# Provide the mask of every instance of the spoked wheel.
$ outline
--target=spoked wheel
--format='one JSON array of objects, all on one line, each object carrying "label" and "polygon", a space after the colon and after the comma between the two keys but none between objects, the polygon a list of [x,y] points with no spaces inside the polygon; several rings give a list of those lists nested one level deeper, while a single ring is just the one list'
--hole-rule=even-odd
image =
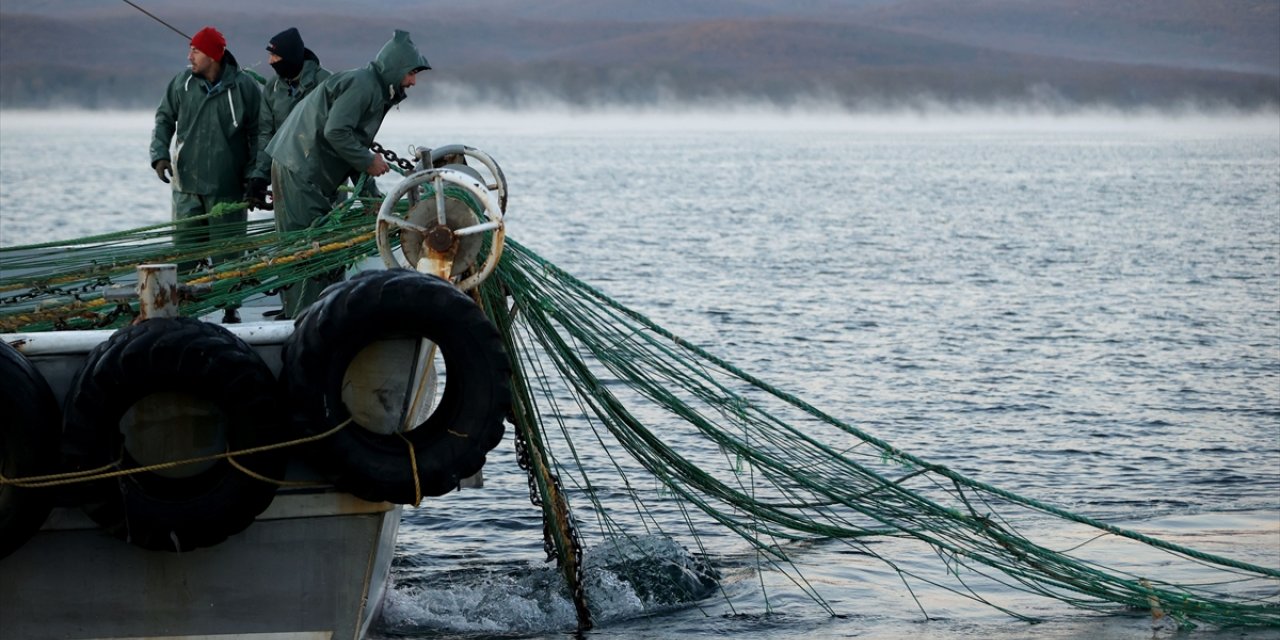
[{"label": "spoked wheel", "polygon": [[[435,148],[430,150],[429,159],[429,166],[433,168],[455,168],[459,166],[472,167],[475,172],[475,164],[466,161],[468,157],[486,170],[487,177],[481,177],[487,189],[497,193],[500,209],[505,216],[508,199],[508,189],[505,176],[499,165],[487,153],[466,145],[453,144]],[[428,168],[424,166],[419,168]]]},{"label": "spoked wheel", "polygon": [[[465,291],[475,287],[491,274],[501,255],[505,234],[506,181],[500,169],[487,154],[463,145],[448,145],[431,151],[430,158],[423,158],[420,150],[419,170],[405,178],[384,200],[377,218],[377,242],[383,262],[390,268],[410,268],[446,279]],[[488,171],[488,178],[467,164],[447,164],[438,168],[425,168],[428,159],[432,164],[458,157],[474,158]],[[399,239],[400,252],[394,251],[394,239]]]}]

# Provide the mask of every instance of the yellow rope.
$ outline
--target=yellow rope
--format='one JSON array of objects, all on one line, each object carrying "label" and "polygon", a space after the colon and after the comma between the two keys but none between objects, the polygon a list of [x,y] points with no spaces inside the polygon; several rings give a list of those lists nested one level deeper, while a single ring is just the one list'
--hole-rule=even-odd
[{"label": "yellow rope", "polygon": [[21,482],[35,482],[49,480],[57,480],[67,478],[73,478],[77,479],[105,472],[118,466],[121,460],[117,459],[116,461],[95,469],[75,471],[47,475],[22,478],[8,479],[0,472],[0,486],[8,485],[21,486],[27,486]]},{"label": "yellow rope", "polygon": [[185,283],[191,285],[205,284],[228,279],[242,279],[268,267],[283,265],[306,259],[318,254],[326,253],[350,247],[367,241],[375,236],[377,232],[367,232],[342,241],[329,243],[322,245],[290,255],[263,259],[259,262],[242,269],[224,271],[193,279]]},{"label": "yellow rope", "polygon": [[43,321],[55,321],[79,316],[88,319],[95,319],[99,316],[93,309],[109,305],[105,299],[95,299],[87,301],[76,301],[63,305],[38,310],[31,313],[12,316],[0,319],[0,331],[10,333],[23,326]]},{"label": "yellow rope", "polygon": [[[236,451],[231,451],[188,459],[161,463],[139,467],[102,472],[102,470],[117,466],[120,461],[94,470],[82,471],[18,478],[7,478],[0,474],[0,486],[10,485],[27,488],[41,488],[93,481],[177,467],[184,465],[230,458],[235,455],[247,455],[314,442],[334,434],[352,422],[353,418],[348,419],[326,432],[304,438]],[[254,475],[259,479],[284,485],[280,482]],[[242,466],[232,462],[236,468],[248,472]]]},{"label": "yellow rope", "polygon": [[415,449],[413,443],[402,434],[397,431],[397,436],[401,438],[408,446],[415,491],[415,498],[413,504],[414,508],[420,506],[422,495]]},{"label": "yellow rope", "polygon": [[228,454],[227,461],[235,468],[245,474],[253,478],[263,482],[276,485],[280,487],[315,487],[328,486],[329,483],[314,481],[290,481],[274,479],[258,473],[240,464],[231,454]]}]

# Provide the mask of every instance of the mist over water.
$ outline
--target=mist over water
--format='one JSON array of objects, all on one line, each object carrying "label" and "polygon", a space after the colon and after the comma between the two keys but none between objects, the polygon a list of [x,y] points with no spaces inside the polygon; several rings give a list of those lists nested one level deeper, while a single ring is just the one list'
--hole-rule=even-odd
[{"label": "mist over water", "polygon": [[[378,141],[402,155],[412,145],[470,144],[492,154],[510,180],[509,234],[553,262],[695,344],[901,448],[1000,487],[1114,523],[1269,567],[1280,567],[1280,123],[1276,113],[1233,113],[945,109],[856,113],[740,106],[729,110],[397,110],[389,114]],[[649,541],[660,563],[636,563],[610,553],[587,521],[591,597],[601,622],[590,638],[1214,638],[1274,638],[1274,631],[1173,631],[1145,615],[1101,617],[987,584],[1000,602],[1048,619],[1035,627],[949,593],[915,584],[917,603],[891,568],[841,545],[815,542],[790,547],[802,570],[842,618],[831,618],[733,535],[708,524],[702,549],[687,539]],[[405,514],[392,589],[378,634],[398,638],[562,637],[573,624],[572,605],[542,551],[541,524],[508,438],[488,457],[485,489],[456,492]],[[147,165],[151,113],[1,113],[0,122],[0,245],[9,246],[118,230],[169,220],[169,192]],[[936,556],[909,541],[887,540],[875,549],[915,572],[945,571]],[[1140,572],[1161,564],[1161,556],[1110,557],[1108,562]],[[1045,520],[1024,525],[1065,546],[1069,527]],[[675,577],[692,578],[686,595],[661,590]],[[672,505],[663,527],[678,533],[683,523]]]},{"label": "mist over water", "polygon": [[[431,92],[431,107],[423,106],[413,95],[391,111],[383,125],[383,132],[408,127],[420,128],[425,120],[460,131],[502,131],[517,135],[563,130],[580,131],[759,131],[815,130],[839,132],[894,133],[964,132],[969,133],[1033,132],[1107,133],[1116,131],[1169,135],[1205,133],[1280,134],[1280,106],[1249,109],[1192,101],[1139,108],[1077,105],[1065,106],[1043,101],[1003,101],[993,104],[938,100],[924,95],[906,106],[869,102],[856,108],[819,96],[798,99],[788,106],[753,99],[671,100],[645,105],[615,103],[587,106],[569,104],[559,98],[532,93],[513,107],[487,103],[428,83],[410,90]],[[154,114],[151,110],[86,110],[73,105],[40,110],[0,110],[0,126],[11,132],[49,133],[64,128],[67,122],[91,123],[98,130],[137,132],[141,118],[148,129]]]}]

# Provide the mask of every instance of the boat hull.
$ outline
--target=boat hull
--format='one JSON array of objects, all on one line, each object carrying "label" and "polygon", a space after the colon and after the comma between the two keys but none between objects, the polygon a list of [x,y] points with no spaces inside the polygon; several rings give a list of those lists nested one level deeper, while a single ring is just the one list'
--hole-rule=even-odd
[{"label": "boat hull", "polygon": [[0,564],[0,637],[25,639],[172,638],[207,636],[253,638],[359,639],[365,635],[385,589],[401,511],[398,505],[366,502],[344,493],[279,494],[271,507],[246,530],[213,547],[179,553],[146,551],[104,533],[76,509],[56,509],[40,532]]},{"label": "boat hull", "polygon": [[[56,507],[38,532],[10,555],[0,559],[0,639],[202,638],[279,640],[362,639],[376,614],[388,579],[402,507],[388,502],[367,502],[326,485],[319,473],[295,459],[284,476],[286,481],[308,483],[308,488],[279,488],[270,506],[249,527],[214,546],[178,552],[144,550],[103,530],[77,507]],[[109,330],[0,335],[2,339],[22,352],[48,382],[57,401],[61,404],[88,351],[112,334]],[[294,328],[291,322],[258,322],[226,327],[256,350],[275,375],[279,373],[281,345]]]}]

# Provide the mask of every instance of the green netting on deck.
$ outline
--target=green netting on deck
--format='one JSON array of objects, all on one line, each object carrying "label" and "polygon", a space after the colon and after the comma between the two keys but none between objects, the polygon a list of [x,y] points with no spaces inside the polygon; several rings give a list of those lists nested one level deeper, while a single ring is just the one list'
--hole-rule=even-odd
[{"label": "green netting on deck", "polygon": [[[136,280],[136,267],[140,264],[203,262],[193,270],[178,274],[184,284],[209,285],[211,292],[181,304],[182,315],[199,316],[221,307],[238,305],[251,298],[330,271],[346,269],[377,252],[373,226],[380,200],[347,195],[332,211],[307,229],[285,233],[277,232],[272,219],[249,220],[247,234],[241,238],[192,244],[179,251],[173,244],[174,222],[65,241],[0,248],[0,332],[117,327],[126,324],[137,311],[137,302],[107,300],[103,294],[113,285],[131,286]],[[219,222],[225,214],[245,210],[245,203],[219,205],[210,213],[191,220],[208,220],[210,237],[218,238],[235,225]],[[445,195],[464,202],[478,214],[484,210],[465,190],[446,186]],[[435,193],[429,185],[422,187],[421,198],[433,198]],[[397,211],[406,209],[403,200]]]}]

